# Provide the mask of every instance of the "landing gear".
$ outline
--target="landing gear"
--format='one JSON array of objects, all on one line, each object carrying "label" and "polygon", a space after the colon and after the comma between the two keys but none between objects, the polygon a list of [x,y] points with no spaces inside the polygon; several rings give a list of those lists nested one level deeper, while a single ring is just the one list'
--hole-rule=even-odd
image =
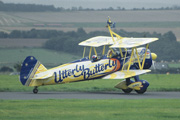
[{"label": "landing gear", "polygon": [[115,88],[122,89],[123,92],[127,94],[131,93],[132,90],[134,90],[139,94],[141,94],[145,93],[149,85],[149,83],[145,80],[140,80],[138,76],[136,76],[134,77],[135,81],[134,81],[129,78],[127,78],[116,85]]},{"label": "landing gear", "polygon": [[145,93],[147,89],[143,89],[145,90],[134,90],[139,94],[141,94]]},{"label": "landing gear", "polygon": [[36,94],[38,93],[38,90],[36,86],[33,90],[33,93]]},{"label": "landing gear", "polygon": [[[123,92],[127,94],[131,92],[133,89],[129,88],[125,89],[122,89]],[[127,86],[131,84],[131,82],[130,78],[127,78],[126,80],[126,84]]]},{"label": "landing gear", "polygon": [[133,89],[129,88],[127,89],[122,89],[123,92],[127,94],[131,92]]}]

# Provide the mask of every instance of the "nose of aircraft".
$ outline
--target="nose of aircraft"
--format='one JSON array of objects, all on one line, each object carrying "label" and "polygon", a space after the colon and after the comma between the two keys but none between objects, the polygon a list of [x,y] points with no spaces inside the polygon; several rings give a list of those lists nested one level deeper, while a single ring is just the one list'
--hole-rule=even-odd
[{"label": "nose of aircraft", "polygon": [[157,57],[158,56],[154,53],[151,53],[152,59],[153,60],[155,60]]}]

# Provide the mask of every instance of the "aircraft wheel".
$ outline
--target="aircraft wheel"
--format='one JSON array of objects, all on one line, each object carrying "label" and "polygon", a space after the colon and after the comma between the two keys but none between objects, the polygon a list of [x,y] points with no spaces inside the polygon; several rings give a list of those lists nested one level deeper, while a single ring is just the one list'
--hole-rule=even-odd
[{"label": "aircraft wheel", "polygon": [[34,88],[33,91],[34,94],[37,94],[38,93],[38,89],[36,88]]},{"label": "aircraft wheel", "polygon": [[138,94],[142,94],[145,93],[147,89],[143,90],[135,90]]},{"label": "aircraft wheel", "polygon": [[129,88],[127,89],[123,89],[121,90],[125,93],[129,93],[134,89]]}]

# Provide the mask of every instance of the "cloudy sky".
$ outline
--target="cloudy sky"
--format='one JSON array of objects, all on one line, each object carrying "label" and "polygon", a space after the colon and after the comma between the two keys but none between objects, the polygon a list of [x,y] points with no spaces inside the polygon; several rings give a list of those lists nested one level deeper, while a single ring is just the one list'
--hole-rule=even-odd
[{"label": "cloudy sky", "polygon": [[171,7],[175,5],[176,5],[180,6],[180,0],[0,0],[1,1],[3,1],[5,3],[17,3],[36,4],[53,5],[56,7],[62,7],[67,8],[83,6],[81,7],[86,8],[96,8],[94,9],[102,8],[106,8],[110,7],[117,8],[118,6],[126,8],[126,9],[139,8],[145,7],[146,8],[154,8],[167,7]]}]

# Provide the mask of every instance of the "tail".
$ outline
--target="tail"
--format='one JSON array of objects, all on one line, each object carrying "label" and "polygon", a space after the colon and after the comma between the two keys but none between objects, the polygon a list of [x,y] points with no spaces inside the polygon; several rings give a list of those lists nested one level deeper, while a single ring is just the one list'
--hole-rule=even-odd
[{"label": "tail", "polygon": [[28,86],[29,86],[32,80],[32,79],[35,75],[36,74],[40,73],[41,72],[47,71],[47,70],[36,58],[32,56],[28,56],[24,61],[21,68],[20,76],[20,80],[23,85]]}]

